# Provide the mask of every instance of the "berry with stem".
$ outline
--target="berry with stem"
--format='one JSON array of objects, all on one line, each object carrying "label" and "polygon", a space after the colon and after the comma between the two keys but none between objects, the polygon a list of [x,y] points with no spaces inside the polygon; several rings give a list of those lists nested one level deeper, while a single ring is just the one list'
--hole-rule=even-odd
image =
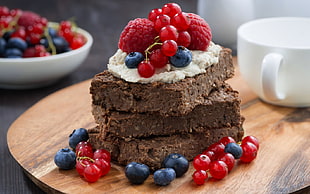
[{"label": "berry with stem", "polygon": [[148,78],[154,75],[155,73],[155,69],[153,65],[151,64],[149,60],[145,60],[143,61],[139,64],[137,68],[138,68],[138,72],[141,77]]}]

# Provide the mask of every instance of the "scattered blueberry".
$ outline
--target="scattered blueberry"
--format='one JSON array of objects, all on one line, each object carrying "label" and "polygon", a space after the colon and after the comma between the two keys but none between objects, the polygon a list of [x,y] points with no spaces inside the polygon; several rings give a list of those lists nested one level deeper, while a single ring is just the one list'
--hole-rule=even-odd
[{"label": "scattered blueberry", "polygon": [[23,54],[23,53],[20,49],[14,48],[7,48],[4,52],[4,57],[9,58],[21,58]]},{"label": "scattered blueberry", "polygon": [[62,148],[64,149],[60,149],[56,154],[54,158],[54,161],[55,163],[60,169],[69,170],[74,168],[76,163],[76,157],[75,152],[68,148]]},{"label": "scattered blueberry", "polygon": [[225,147],[224,151],[227,153],[231,153],[234,157],[235,159],[239,159],[242,155],[242,148],[236,143],[228,143]]},{"label": "scattered blueberry", "polygon": [[69,43],[62,37],[60,36],[56,36],[58,37],[54,37],[52,38],[53,42],[54,45],[56,49],[56,53],[60,53],[67,52],[69,47]]},{"label": "scattered blueberry", "polygon": [[177,53],[173,56],[170,57],[169,60],[172,65],[179,68],[188,66],[192,60],[192,55],[191,51],[186,48],[183,46],[178,46],[178,48]]},{"label": "scattered blueberry", "polygon": [[77,129],[73,130],[73,131],[69,136],[69,146],[73,149],[75,149],[76,145],[80,142],[82,141],[86,141],[90,138],[89,137],[87,130],[84,128],[81,128]]},{"label": "scattered blueberry", "polygon": [[24,42],[24,40],[20,38],[14,37],[15,38],[10,38],[7,43],[6,46],[8,48],[16,48],[22,51],[24,51],[27,47],[28,46],[26,42],[25,40]]},{"label": "scattered blueberry", "polygon": [[167,168],[173,168],[175,170],[176,176],[176,177],[180,177],[185,174],[188,170],[189,166],[189,162],[188,161],[183,155],[176,153],[172,153],[167,156],[162,163],[162,167]]},{"label": "scattered blueberry", "polygon": [[128,164],[125,169],[125,174],[129,181],[134,184],[141,184],[147,179],[150,174],[150,171],[148,166],[147,165],[135,162],[132,162]]},{"label": "scattered blueberry", "polygon": [[169,168],[163,168],[165,169],[160,169],[156,171],[155,171],[153,176],[155,184],[157,185],[164,186],[168,185],[176,178],[176,174],[174,170],[175,169]]},{"label": "scattered blueberry", "polygon": [[142,53],[138,52],[132,52],[128,54],[125,59],[125,65],[129,68],[137,68],[138,64],[144,60],[144,57]]}]

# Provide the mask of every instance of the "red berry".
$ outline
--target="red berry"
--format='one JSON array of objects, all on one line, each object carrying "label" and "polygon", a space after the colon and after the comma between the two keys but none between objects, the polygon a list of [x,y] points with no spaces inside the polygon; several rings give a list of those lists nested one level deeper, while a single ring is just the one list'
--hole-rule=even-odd
[{"label": "red berry", "polygon": [[91,163],[87,165],[84,170],[84,178],[87,180],[85,181],[91,182],[95,182],[100,178],[102,173],[100,168],[94,163]]},{"label": "red berry", "polygon": [[157,31],[154,28],[154,23],[151,21],[145,18],[137,18],[137,19],[130,21],[124,29],[121,34],[118,45],[121,50],[127,53],[134,52],[139,52],[144,53],[145,50],[154,42],[154,38],[158,35]]},{"label": "red berry", "polygon": [[83,142],[79,142],[76,147],[76,156],[79,157],[86,157],[93,158],[93,152],[91,144],[89,142],[81,141]]},{"label": "red berry", "polygon": [[213,161],[217,158],[215,158],[215,153],[213,151],[205,150],[205,152],[204,150],[202,154],[206,155],[211,159],[209,160]]},{"label": "red berry", "polygon": [[72,41],[67,41],[71,43],[70,44],[71,49],[75,50],[76,49],[80,48],[81,47],[85,44],[85,38],[81,35],[77,35],[75,36],[70,40]]},{"label": "red berry", "polygon": [[111,165],[110,162],[107,161],[102,158],[97,158],[94,163],[101,169],[101,176],[103,176],[107,174],[110,170],[111,169]]},{"label": "red berry", "polygon": [[210,163],[210,167],[209,171],[212,177],[216,179],[223,179],[228,173],[228,168],[226,164],[222,161],[217,161],[219,160],[215,161],[214,161]]},{"label": "red berry", "polygon": [[59,27],[60,25],[60,31],[62,31],[66,29],[67,29],[71,30],[72,26],[72,23],[69,21],[61,21]]},{"label": "red berry", "polygon": [[162,53],[161,49],[158,49],[154,50],[150,53],[149,58],[151,64],[156,68],[161,68],[167,65],[167,64],[169,60],[169,58],[165,55]]},{"label": "red berry", "polygon": [[247,163],[251,162],[252,161],[256,158],[257,154],[257,148],[253,143],[249,142],[246,142],[242,144],[241,143],[241,147],[243,152],[241,157],[240,158],[241,161]]},{"label": "red berry", "polygon": [[242,139],[242,143],[240,144],[246,143],[244,142],[249,142],[253,144],[257,147],[257,151],[259,148],[259,142],[257,138],[253,136],[247,136]]},{"label": "red berry", "polygon": [[155,71],[155,69],[153,65],[148,61],[142,61],[138,66],[138,72],[141,77],[148,78],[154,75]]},{"label": "red berry", "polygon": [[177,43],[173,40],[167,40],[163,42],[161,49],[162,53],[167,56],[172,56],[176,54],[178,48]]},{"label": "red berry", "polygon": [[28,41],[32,44],[34,45],[39,44],[41,37],[41,35],[40,34],[32,33],[28,35]]},{"label": "red berry", "polygon": [[199,170],[195,171],[192,175],[193,181],[198,185],[202,185],[204,184],[206,179],[208,178],[208,173],[207,175],[206,171],[202,170]]},{"label": "red berry", "polygon": [[190,19],[190,25],[188,29],[187,30],[189,33],[191,37],[191,43],[188,48],[188,49],[193,50],[200,50],[204,51],[207,50],[208,47],[212,38],[211,30],[209,26],[205,20],[199,16],[193,13],[187,13],[187,14]]},{"label": "red berry", "polygon": [[2,16],[6,16],[10,15],[10,11],[8,7],[4,6],[0,6],[0,18]]},{"label": "red berry", "polygon": [[111,161],[111,157],[110,152],[105,149],[97,149],[94,153],[94,154],[93,158],[96,159],[102,158],[103,159],[109,162]]},{"label": "red berry", "polygon": [[79,174],[82,176],[84,176],[84,171],[87,165],[90,165],[88,164],[93,163],[88,159],[78,159],[76,163],[76,170],[78,173]]},{"label": "red berry", "polygon": [[166,26],[170,24],[170,17],[168,15],[164,15],[162,14],[158,16],[157,15],[157,19],[156,17],[154,24],[154,27],[157,32],[160,32],[161,29]]},{"label": "red berry", "polygon": [[216,158],[222,154],[223,153],[224,153],[225,146],[221,143],[219,142],[215,142],[217,143],[214,143],[207,148],[207,151],[213,151],[215,155],[214,157]]},{"label": "red berry", "polygon": [[178,13],[171,18],[171,24],[176,27],[179,31],[184,31],[188,29],[190,24],[190,20],[186,13],[182,12]]},{"label": "red berry", "polygon": [[159,36],[161,41],[164,42],[166,40],[172,40],[176,41],[178,38],[178,33],[177,29],[173,26],[172,25],[168,25],[164,27],[160,30],[160,32]]},{"label": "red berry", "polygon": [[193,160],[193,165],[196,170],[208,170],[209,168],[210,163],[211,161],[209,157],[203,154],[200,154],[196,156]]},{"label": "red berry", "polygon": [[32,57],[36,57],[36,51],[34,47],[28,47],[23,53],[23,57],[26,58]]},{"label": "red berry", "polygon": [[29,26],[35,25],[34,24],[39,22],[41,18],[41,16],[33,12],[29,11],[23,11],[20,17],[19,16],[18,25],[20,26],[24,26],[26,28]]},{"label": "red berry", "polygon": [[228,172],[230,172],[234,166],[235,164],[235,159],[233,155],[229,153],[223,153],[222,155],[218,157],[219,162],[220,161],[222,161],[227,165],[228,169]]},{"label": "red berry", "polygon": [[22,13],[22,10],[20,9],[11,9],[10,11],[10,15],[14,17],[18,15],[19,17]]},{"label": "red berry", "polygon": [[189,33],[186,31],[180,31],[179,34],[177,41],[177,44],[180,46],[188,47],[189,46],[191,42],[191,38]]},{"label": "red berry", "polygon": [[180,6],[178,4],[174,3],[169,3],[165,4],[162,8],[163,15],[164,14],[165,14],[171,17],[172,17],[178,13],[180,13],[182,11]]},{"label": "red berry", "polygon": [[157,16],[161,15],[162,14],[162,10],[159,8],[155,9],[151,10],[151,11],[148,15],[148,19],[154,22],[156,21]]},{"label": "red berry", "polygon": [[226,137],[222,137],[219,142],[223,144],[225,146],[230,143],[236,143],[234,139],[233,138],[229,136],[224,136]]},{"label": "red berry", "polygon": [[19,27],[12,33],[10,37],[12,38],[13,37],[18,37],[24,40],[26,40],[26,32],[25,28],[21,26],[22,27]]}]

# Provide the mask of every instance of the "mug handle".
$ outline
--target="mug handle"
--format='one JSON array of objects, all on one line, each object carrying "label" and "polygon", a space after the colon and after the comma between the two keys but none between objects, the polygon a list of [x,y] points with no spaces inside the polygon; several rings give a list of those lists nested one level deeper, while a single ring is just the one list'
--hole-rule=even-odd
[{"label": "mug handle", "polygon": [[267,100],[278,101],[278,100],[282,100],[285,98],[285,94],[280,92],[278,89],[278,83],[277,85],[278,80],[279,70],[283,61],[283,56],[277,53],[268,53],[264,58],[262,62],[261,77],[261,79],[263,94]]}]

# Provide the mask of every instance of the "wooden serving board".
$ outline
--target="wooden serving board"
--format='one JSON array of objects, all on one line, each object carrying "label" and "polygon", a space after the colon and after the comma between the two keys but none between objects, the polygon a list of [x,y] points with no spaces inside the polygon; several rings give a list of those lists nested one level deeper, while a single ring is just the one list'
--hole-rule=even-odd
[{"label": "wooden serving board", "polygon": [[234,168],[227,177],[220,181],[210,179],[202,186],[197,186],[192,180],[191,175],[194,171],[192,164],[189,170],[184,176],[173,181],[169,186],[161,187],[154,184],[151,175],[143,185],[130,185],[124,174],[124,168],[112,163],[112,168],[108,175],[99,179],[97,183],[88,183],[81,179],[75,170],[59,170],[54,163],[53,159],[56,152],[61,148],[68,147],[68,136],[73,129],[82,127],[87,128],[95,126],[94,120],[91,114],[91,98],[89,93],[90,79],[59,91],[41,100],[22,115],[11,125],[7,135],[8,146],[12,155],[34,182],[45,191],[53,193],[61,192],[66,193],[162,193],[166,192],[175,193],[281,193],[293,192],[310,186],[310,108],[297,109],[275,106],[262,102],[250,90],[242,79],[237,70],[237,75],[229,82],[233,88],[239,91],[242,102],[242,108],[241,112],[245,119],[244,127],[247,135],[255,135],[260,141],[260,148],[257,159],[249,164],[236,163]]}]

